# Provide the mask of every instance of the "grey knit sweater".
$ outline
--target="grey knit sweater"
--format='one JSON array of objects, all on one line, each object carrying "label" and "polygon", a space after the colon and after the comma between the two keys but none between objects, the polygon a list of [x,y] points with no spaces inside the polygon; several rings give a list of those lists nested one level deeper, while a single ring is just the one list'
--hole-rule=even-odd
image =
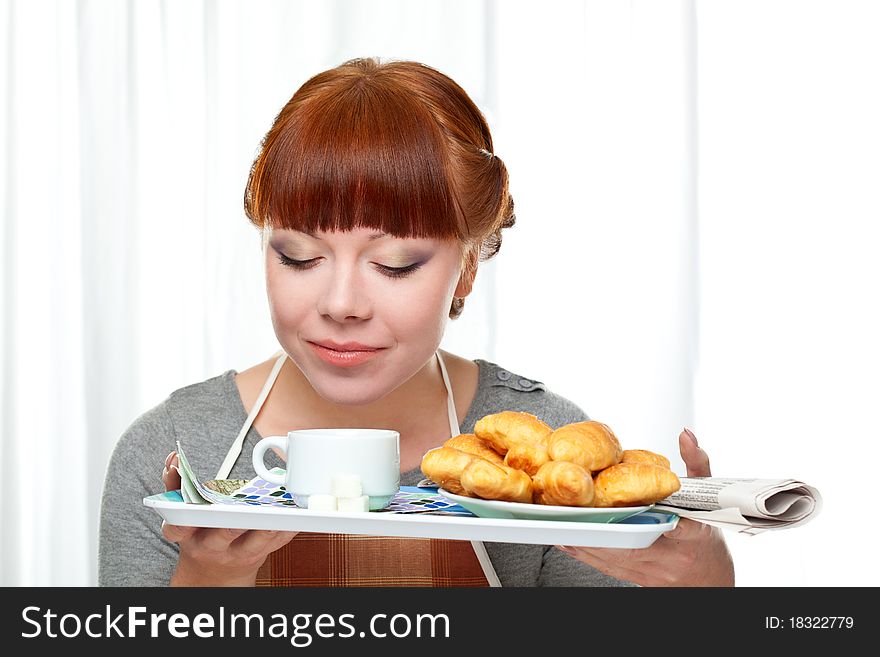
[{"label": "grey knit sweater", "polygon": [[[208,380],[179,389],[154,408],[137,418],[119,439],[112,454],[105,479],[101,509],[99,555],[99,584],[103,586],[167,586],[178,560],[178,546],[162,537],[160,515],[141,504],[144,497],[164,491],[161,475],[164,460],[180,438],[197,469],[196,474],[202,481],[212,478],[247,418],[234,378],[236,371],[230,370]],[[479,382],[476,395],[460,428],[463,433],[471,433],[478,418],[509,409],[532,413],[552,427],[588,419],[584,411],[570,401],[548,390],[544,384],[511,372],[478,358]],[[549,546],[485,542],[485,546],[503,586],[625,586],[630,584],[607,576]],[[246,436],[242,453],[228,478],[249,479],[255,476],[248,456],[261,437],[252,426]],[[401,474],[401,485],[415,485],[423,476],[417,468]],[[284,465],[271,449],[266,455],[267,468]]]}]

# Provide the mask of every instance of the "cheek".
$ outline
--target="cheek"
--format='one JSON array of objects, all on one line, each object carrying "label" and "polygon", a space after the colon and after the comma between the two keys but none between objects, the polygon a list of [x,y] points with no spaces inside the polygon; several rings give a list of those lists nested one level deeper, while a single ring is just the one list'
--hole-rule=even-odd
[{"label": "cheek", "polygon": [[289,275],[285,276],[285,272],[271,267],[267,272],[266,278],[267,294],[271,318],[275,327],[296,325],[305,317],[309,309],[314,307],[315,300],[310,296],[309,286],[297,285],[293,277]]},{"label": "cheek", "polygon": [[453,288],[441,280],[432,280],[420,285],[401,285],[394,289],[394,294],[383,294],[376,306],[377,314],[380,314],[401,338],[410,335],[435,336],[438,332],[442,333],[452,300]]}]

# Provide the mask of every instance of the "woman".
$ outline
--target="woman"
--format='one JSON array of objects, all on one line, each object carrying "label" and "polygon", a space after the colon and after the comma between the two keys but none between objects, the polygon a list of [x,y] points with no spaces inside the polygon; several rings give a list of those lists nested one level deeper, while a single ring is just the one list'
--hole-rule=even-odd
[{"label": "woman", "polygon": [[[196,528],[162,525],[157,515],[140,504],[143,497],[160,491],[157,465],[165,458],[162,480],[167,490],[180,487],[175,442],[180,439],[200,468],[218,472],[218,478],[253,478],[248,456],[259,438],[303,427],[392,427],[400,432],[402,485],[417,484],[422,454],[454,435],[471,432],[479,417],[504,410],[526,410],[554,427],[588,418],[579,407],[536,382],[480,359],[472,361],[438,350],[447,320],[459,317],[481,261],[494,256],[501,244],[501,230],[515,224],[506,168],[495,154],[486,120],[465,92],[452,79],[420,63],[359,59],[314,76],[298,90],[276,118],[253,165],[245,193],[245,210],[252,223],[261,231],[271,318],[282,352],[240,373],[233,371],[177,391],[135,421],[116,445],[107,474],[102,506],[99,580],[104,585],[507,585],[728,585],[733,583],[733,566],[719,531],[685,520],[650,548],[634,551],[525,545]],[[690,434],[682,433],[679,444],[690,475],[709,475],[707,458]],[[241,450],[228,447],[242,437]]]}]

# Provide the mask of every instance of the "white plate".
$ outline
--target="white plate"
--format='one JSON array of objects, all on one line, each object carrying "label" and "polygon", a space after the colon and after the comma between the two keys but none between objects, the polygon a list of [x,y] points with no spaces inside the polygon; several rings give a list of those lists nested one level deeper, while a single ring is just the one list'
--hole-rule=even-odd
[{"label": "white plate", "polygon": [[444,497],[456,503],[482,518],[542,520],[602,523],[615,523],[651,509],[653,505],[629,507],[604,508],[544,505],[491,500],[456,495],[441,488],[437,492]]},{"label": "white plate", "polygon": [[676,514],[648,511],[616,523],[607,524],[540,520],[508,519],[420,514],[399,514],[378,512],[360,513],[327,512],[286,507],[211,504],[201,505],[184,503],[176,491],[145,497],[143,502],[171,524],[186,526],[338,533],[385,536],[396,536],[530,544],[628,548],[644,548],[649,546],[663,533],[675,528],[679,519]]}]

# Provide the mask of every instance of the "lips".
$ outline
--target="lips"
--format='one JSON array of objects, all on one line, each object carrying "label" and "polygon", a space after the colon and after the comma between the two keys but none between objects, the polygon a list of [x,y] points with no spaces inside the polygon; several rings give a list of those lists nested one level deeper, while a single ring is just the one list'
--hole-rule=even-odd
[{"label": "lips", "polygon": [[333,341],[326,340],[324,341],[315,341],[313,343],[323,347],[329,349],[339,352],[368,351],[378,351],[381,347],[374,347],[356,342],[337,343]]},{"label": "lips", "polygon": [[320,342],[308,342],[315,355],[326,364],[336,367],[349,368],[358,366],[380,357],[380,353],[384,348],[373,347],[356,342],[337,343],[333,341],[324,341]]}]

